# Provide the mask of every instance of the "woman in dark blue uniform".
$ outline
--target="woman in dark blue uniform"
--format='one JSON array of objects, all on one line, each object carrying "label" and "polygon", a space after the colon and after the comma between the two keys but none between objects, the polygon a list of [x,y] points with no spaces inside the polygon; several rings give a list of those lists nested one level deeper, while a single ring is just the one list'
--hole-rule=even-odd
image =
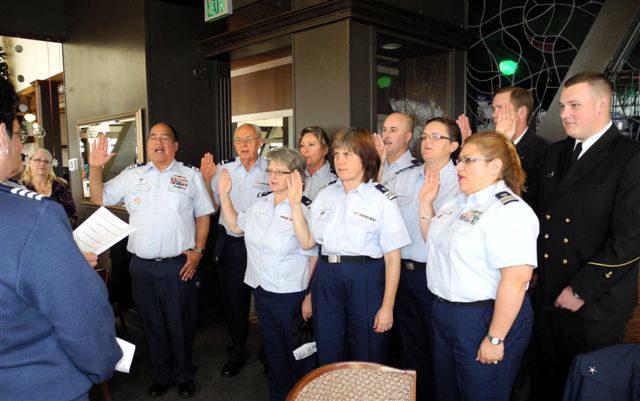
[{"label": "woman in dark blue uniform", "polygon": [[458,181],[462,195],[445,204],[434,214],[433,202],[438,192],[439,176],[433,172],[428,174],[420,194],[420,219],[422,232],[427,240],[427,280],[429,289],[436,297],[433,308],[433,353],[439,399],[448,401],[463,400],[508,400],[525,349],[530,339],[532,327],[532,310],[526,291],[533,269],[537,266],[536,243],[538,232],[538,221],[534,212],[520,197],[524,176],[514,145],[498,133],[483,133],[468,137],[457,161]]},{"label": "woman in dark blue uniform", "polygon": [[294,224],[291,216],[294,210],[308,218],[310,199],[298,196],[297,201],[290,201],[287,181],[290,173],[304,174],[305,161],[298,151],[286,148],[276,148],[268,154],[269,164],[267,170],[269,186],[272,192],[264,192],[258,195],[258,199],[244,212],[237,213],[230,200],[231,180],[228,170],[223,170],[220,176],[218,191],[221,200],[222,212],[230,230],[236,234],[244,234],[247,251],[247,268],[243,282],[251,287],[255,302],[255,308],[260,324],[268,366],[269,401],[284,401],[289,391],[297,381],[295,362],[293,355],[293,321],[300,310],[308,280],[308,272],[311,259],[315,259],[317,249],[305,250],[301,249],[294,228]]},{"label": "woman in dark blue uniform", "polygon": [[[332,145],[335,166],[339,179],[322,190],[313,202],[311,209],[310,232],[299,236],[302,246],[308,248],[316,244],[322,246],[316,273],[311,284],[311,294],[318,358],[320,365],[346,360],[385,362],[388,334],[393,322],[393,309],[400,271],[400,248],[411,241],[392,193],[383,186],[373,181],[379,169],[380,159],[376,151],[371,133],[364,128],[349,128],[341,131],[337,134]],[[294,214],[295,222],[303,224],[302,216]]]}]

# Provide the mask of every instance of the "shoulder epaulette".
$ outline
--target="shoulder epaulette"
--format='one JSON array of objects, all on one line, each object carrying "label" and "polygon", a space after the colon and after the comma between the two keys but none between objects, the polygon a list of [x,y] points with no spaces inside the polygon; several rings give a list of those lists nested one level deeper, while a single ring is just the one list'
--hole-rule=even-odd
[{"label": "shoulder epaulette", "polygon": [[257,197],[264,197],[272,193],[272,191],[263,191],[265,192],[261,192],[257,194]]},{"label": "shoulder epaulette", "polygon": [[507,191],[502,191],[500,192],[495,194],[495,197],[504,205],[505,205],[512,202],[518,202],[519,200],[516,196]]},{"label": "shoulder epaulette", "polygon": [[330,173],[331,173],[337,176],[337,174],[334,168],[330,166]]},{"label": "shoulder epaulette", "polygon": [[325,185],[328,185],[326,186],[331,185],[337,182],[337,180],[332,180],[334,181],[331,181]]},{"label": "shoulder epaulette", "polygon": [[41,201],[45,199],[50,199],[49,198],[38,193],[34,191],[29,190],[23,187],[22,188],[18,187],[12,187],[4,184],[0,184],[0,189],[1,191],[10,193],[15,195],[24,197]]},{"label": "shoulder epaulette", "polygon": [[408,166],[401,169],[394,173],[397,175],[406,170],[408,170],[419,167],[423,165],[423,163],[414,158],[414,159],[411,160],[411,165]]},{"label": "shoulder epaulette", "polygon": [[221,161],[220,164],[221,165],[227,164],[235,161],[235,158],[231,158],[233,159],[226,159]]},{"label": "shoulder epaulette", "polygon": [[386,197],[391,200],[395,199],[398,196],[393,192],[391,191],[383,185],[382,184],[378,184],[374,187],[377,189],[385,195],[385,197]]},{"label": "shoulder epaulette", "polygon": [[198,167],[185,163],[183,163],[184,166],[193,170],[197,172],[201,171],[200,170]]},{"label": "shoulder epaulette", "polygon": [[129,170],[127,169],[132,169],[146,165],[146,163],[135,163],[130,165],[125,169]]},{"label": "shoulder epaulette", "polygon": [[308,207],[309,206],[311,205],[312,201],[311,199],[305,196],[302,196],[301,203]]}]

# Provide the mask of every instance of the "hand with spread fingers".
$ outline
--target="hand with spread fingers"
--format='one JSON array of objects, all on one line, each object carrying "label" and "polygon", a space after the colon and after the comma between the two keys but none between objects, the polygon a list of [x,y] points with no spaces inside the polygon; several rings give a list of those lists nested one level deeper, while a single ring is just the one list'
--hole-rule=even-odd
[{"label": "hand with spread fingers", "polygon": [[376,133],[373,133],[373,137],[376,150],[381,160],[382,164],[384,164],[386,160],[387,155],[386,154],[386,147],[383,140],[382,136]]},{"label": "hand with spread fingers", "polygon": [[103,134],[98,136],[97,140],[93,141],[91,145],[91,150],[89,156],[89,163],[90,167],[104,167],[117,153],[108,153],[108,138]]},{"label": "hand with spread fingers", "polygon": [[303,193],[303,182],[300,173],[296,170],[291,173],[287,178],[287,195],[290,205],[295,205],[300,203],[302,199]]},{"label": "hand with spread fingers", "polygon": [[220,177],[218,185],[218,192],[221,196],[223,194],[227,195],[230,194],[232,187],[232,183],[230,175],[227,169],[223,169],[220,175]]}]

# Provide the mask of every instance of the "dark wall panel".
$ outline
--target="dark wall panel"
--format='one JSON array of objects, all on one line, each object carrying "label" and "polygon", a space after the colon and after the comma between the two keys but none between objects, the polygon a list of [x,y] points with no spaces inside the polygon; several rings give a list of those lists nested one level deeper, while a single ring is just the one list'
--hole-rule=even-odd
[{"label": "dark wall panel", "polygon": [[71,3],[63,0],[7,0],[2,2],[0,15],[0,35],[20,37],[43,40],[62,41],[66,36],[66,26],[65,3]]},{"label": "dark wall panel", "polygon": [[292,91],[292,64],[288,64],[263,70],[247,74],[241,75],[231,78],[232,98],[232,115],[241,115],[266,112],[293,108]]},{"label": "dark wall panel", "polygon": [[216,103],[214,92],[217,78],[214,74],[214,61],[203,59],[193,45],[197,41],[215,34],[222,28],[218,25],[204,23],[202,10],[162,2],[147,0],[145,4],[146,14],[147,67],[149,112],[148,116],[150,124],[160,121],[166,121],[174,126],[186,140],[181,140],[177,158],[181,161],[198,166],[204,151],[216,152],[216,137],[225,133],[215,129],[214,110]]},{"label": "dark wall panel", "polygon": [[[140,108],[147,110],[147,94],[145,60],[144,9],[142,0],[105,0],[88,2],[81,0],[68,1],[68,38],[63,44],[63,52],[66,90],[66,110],[69,139],[69,158],[79,158],[79,145],[76,132],[76,120],[99,116],[124,113]],[[78,205],[82,205],[81,172],[71,172],[70,180],[74,197]],[[79,207],[83,218],[94,208]]]},{"label": "dark wall panel", "polygon": [[381,3],[385,3],[391,6],[409,11],[430,18],[439,20],[456,26],[463,27],[466,23],[466,12],[467,6],[465,0],[451,0],[447,1],[433,0],[429,1],[421,0],[376,0]]}]

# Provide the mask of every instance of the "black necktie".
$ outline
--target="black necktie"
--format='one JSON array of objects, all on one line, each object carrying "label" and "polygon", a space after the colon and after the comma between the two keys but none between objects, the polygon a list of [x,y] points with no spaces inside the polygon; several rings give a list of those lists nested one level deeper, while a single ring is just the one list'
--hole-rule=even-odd
[{"label": "black necktie", "polygon": [[578,142],[575,147],[571,155],[569,162],[568,169],[569,169],[574,166],[577,161],[579,156],[582,151],[582,142]]}]

